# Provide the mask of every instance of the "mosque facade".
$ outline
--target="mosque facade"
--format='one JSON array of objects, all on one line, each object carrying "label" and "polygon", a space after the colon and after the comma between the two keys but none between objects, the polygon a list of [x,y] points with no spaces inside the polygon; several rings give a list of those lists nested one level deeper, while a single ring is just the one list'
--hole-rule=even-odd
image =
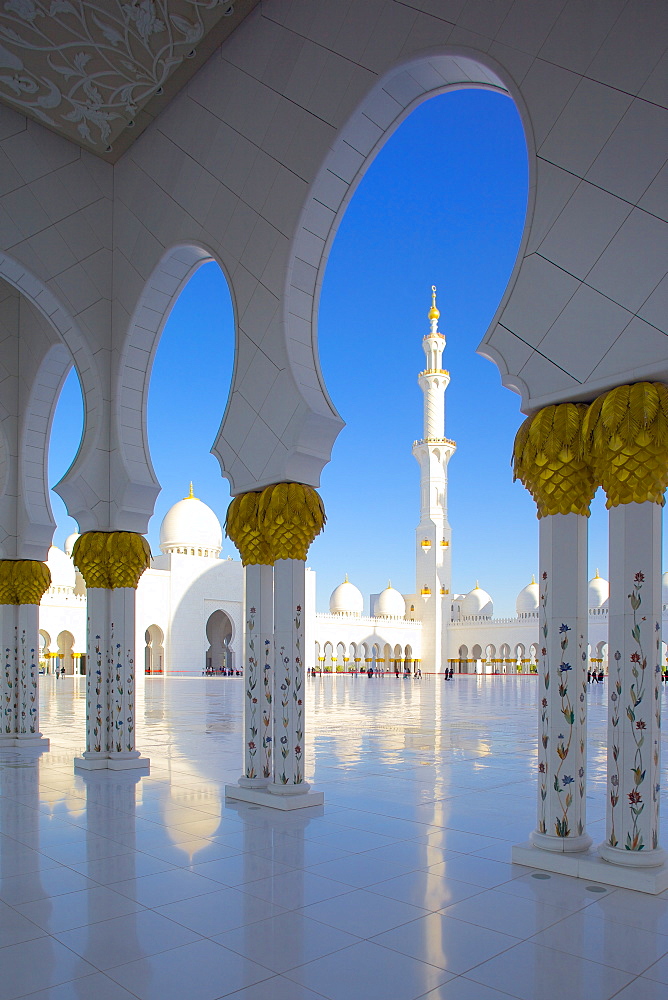
[{"label": "mosque facade", "polygon": [[[417,378],[424,397],[423,437],[413,443],[413,453],[420,467],[420,516],[415,535],[416,583],[414,593],[402,594],[390,585],[369,599],[371,614],[365,616],[363,593],[347,578],[331,593],[328,613],[316,613],[316,573],[307,569],[305,617],[306,666],[328,674],[361,670],[440,673],[449,668],[458,673],[535,673],[539,657],[539,587],[534,578],[517,596],[515,617],[494,618],[493,598],[478,584],[466,594],[453,590],[451,565],[453,536],[448,517],[448,465],[457,445],[445,436],[445,393],[451,376],[442,366],[446,340],[441,331],[434,287],[427,332],[422,341],[427,363]],[[191,483],[189,494],[169,508],[160,528],[160,554],[153,557],[137,586],[135,636],[139,673],[197,676],[208,671],[241,670],[243,661],[244,593],[243,567],[238,559],[223,555],[223,531],[215,512],[196,497]],[[77,535],[69,536],[63,550],[52,546],[47,560],[52,581],[40,605],[40,664],[45,672],[65,669],[66,674],[86,672],[87,586],[70,558]],[[597,574],[588,586],[589,658],[592,669],[607,669],[608,582]],[[668,624],[668,572],[663,579],[664,626]]]}]

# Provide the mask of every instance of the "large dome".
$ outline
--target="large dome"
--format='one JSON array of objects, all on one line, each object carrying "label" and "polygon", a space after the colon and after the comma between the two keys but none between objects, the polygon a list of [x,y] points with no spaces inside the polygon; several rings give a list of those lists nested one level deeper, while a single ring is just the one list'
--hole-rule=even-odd
[{"label": "large dome", "polygon": [[588,606],[590,609],[601,608],[607,606],[609,595],[609,586],[608,581],[600,577],[597,570],[595,577],[590,580],[588,586]]},{"label": "large dome", "polygon": [[330,613],[343,615],[348,614],[357,616],[361,616],[363,609],[363,597],[358,588],[348,581],[347,574],[344,582],[335,588],[330,597],[329,608],[330,606]]},{"label": "large dome", "polygon": [[160,530],[160,546],[163,553],[177,553],[213,557],[218,556],[222,547],[222,531],[220,523],[213,510],[193,495],[191,483],[190,495],[172,506],[163,519]]},{"label": "large dome", "polygon": [[74,545],[77,540],[80,536],[78,532],[74,532],[67,537],[64,544],[64,548],[65,554],[69,557],[71,557]]},{"label": "large dome", "polygon": [[491,596],[476,583],[476,587],[470,592],[466,596],[461,604],[461,618],[476,617],[491,617],[493,613],[493,604]]},{"label": "large dome", "polygon": [[375,615],[381,617],[397,617],[401,618],[405,617],[406,607],[403,596],[395,589],[389,583],[387,588],[381,592],[376,602],[375,609]]},{"label": "large dome", "polygon": [[75,573],[75,568],[71,560],[65,552],[55,546],[51,546],[49,550],[46,562],[51,574],[51,586],[56,587],[67,587],[74,588],[76,580]]},{"label": "large dome", "polygon": [[519,618],[525,615],[534,615],[538,612],[539,606],[539,586],[532,577],[532,582],[520,591],[516,600],[516,612]]}]

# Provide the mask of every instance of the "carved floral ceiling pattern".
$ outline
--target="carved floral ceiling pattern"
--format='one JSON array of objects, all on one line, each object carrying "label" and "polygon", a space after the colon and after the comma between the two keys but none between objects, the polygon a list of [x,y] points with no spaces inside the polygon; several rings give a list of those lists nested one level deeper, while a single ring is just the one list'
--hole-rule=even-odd
[{"label": "carved floral ceiling pattern", "polygon": [[255,0],[67,0],[0,0],[0,100],[97,154],[115,160],[174,93],[256,4]]}]

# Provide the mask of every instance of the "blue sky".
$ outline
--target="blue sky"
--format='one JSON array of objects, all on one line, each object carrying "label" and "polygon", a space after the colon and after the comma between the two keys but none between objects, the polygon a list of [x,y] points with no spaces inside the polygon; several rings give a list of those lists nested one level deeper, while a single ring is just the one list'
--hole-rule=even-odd
[{"label": "blue sky", "polygon": [[[422,436],[422,395],[416,375],[425,366],[421,340],[427,329],[431,284],[437,285],[441,331],[448,339],[443,363],[452,376],[446,396],[446,433],[459,447],[449,466],[449,516],[453,531],[453,590],[466,593],[478,581],[494,598],[496,615],[513,615],[516,593],[529,582],[537,564],[537,526],[534,503],[519,483],[512,484],[509,452],[522,417],[519,397],[501,386],[496,366],[474,353],[495,313],[511,274],[523,229],[527,195],[527,156],[519,117],[509,97],[467,89],[432,99],[418,107],[391,137],[366,172],[338,229],[325,274],[319,313],[318,337],[321,365],[330,396],[346,422],[322,478],[321,491],[328,514],[327,531],[313,543],[308,562],[318,573],[318,607],[326,611],[330,592],[347,574],[366,596],[391,584],[406,593],[415,589],[414,534],[419,515],[419,469],[410,451],[413,440]],[[149,530],[149,542],[157,553],[160,521],[172,503],[185,496],[192,479],[196,494],[223,519],[229,500],[229,488],[210,452],[229,392],[233,358],[233,313],[226,282],[217,265],[207,264],[194,275],[172,311],[157,352],[150,387],[148,426],[154,468],[163,488]],[[49,482],[56,483],[73,459],[81,433],[81,401],[76,376],[69,376],[54,419]],[[600,493],[590,519],[590,568],[607,572],[607,521]],[[55,494],[56,545],[76,528]],[[229,540],[223,553],[237,555]]]}]

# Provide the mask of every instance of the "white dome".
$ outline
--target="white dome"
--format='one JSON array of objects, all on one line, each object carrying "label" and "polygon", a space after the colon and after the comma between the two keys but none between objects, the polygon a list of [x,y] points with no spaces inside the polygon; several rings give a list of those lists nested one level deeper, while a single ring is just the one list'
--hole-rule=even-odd
[{"label": "white dome", "polygon": [[520,591],[516,600],[516,612],[518,616],[529,614],[535,614],[539,608],[539,586],[532,577],[532,582]]},{"label": "white dome", "polygon": [[609,594],[609,582],[599,576],[597,571],[595,577],[590,580],[588,586],[588,608],[601,608],[607,605]]},{"label": "white dome", "polygon": [[163,553],[176,552],[180,551],[186,554],[218,556],[222,547],[222,527],[213,510],[192,494],[192,483],[189,496],[173,505],[163,519],[160,530],[160,546]]},{"label": "white dome", "polygon": [[388,583],[388,587],[379,594],[375,607],[375,615],[381,617],[405,617],[406,607],[403,596]]},{"label": "white dome", "polygon": [[77,540],[80,536],[79,533],[76,532],[69,535],[66,539],[64,544],[64,548],[65,554],[69,557],[71,557],[74,545]]},{"label": "white dome", "polygon": [[668,605],[668,572],[665,572],[662,577],[662,605]]},{"label": "white dome", "polygon": [[330,597],[329,607],[332,614],[349,614],[359,616],[363,613],[363,597],[359,589],[349,582],[346,575],[345,581],[335,588]]},{"label": "white dome", "polygon": [[46,562],[51,574],[51,586],[62,587],[69,587],[74,588],[75,584],[75,568],[70,558],[60,549],[52,545],[49,550]]},{"label": "white dome", "polygon": [[491,617],[493,613],[493,604],[491,596],[476,584],[475,588],[467,594],[461,604],[461,618],[474,617]]}]

